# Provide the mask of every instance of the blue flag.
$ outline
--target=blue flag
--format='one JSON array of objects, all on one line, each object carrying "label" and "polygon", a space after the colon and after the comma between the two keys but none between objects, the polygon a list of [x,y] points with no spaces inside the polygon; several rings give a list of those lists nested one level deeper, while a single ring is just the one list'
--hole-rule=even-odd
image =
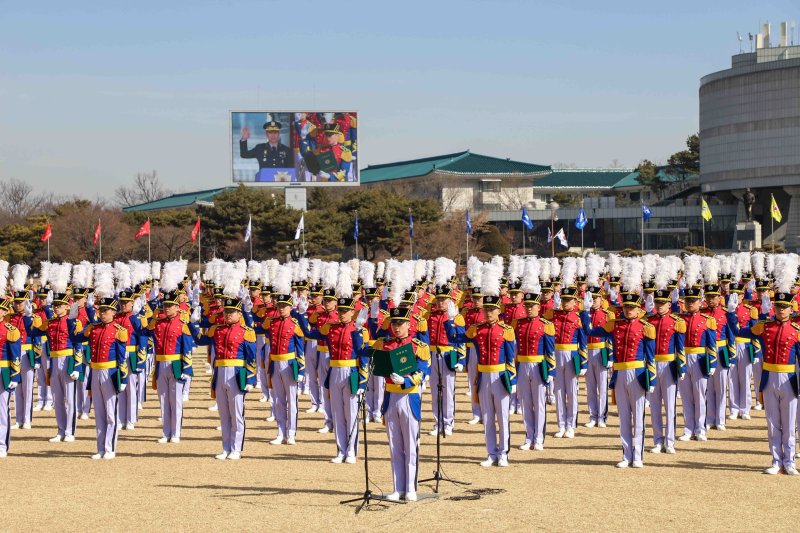
[{"label": "blue flag", "polygon": [[647,205],[643,204],[642,207],[642,217],[645,222],[649,220],[651,218],[652,214],[651,210],[650,209]]},{"label": "blue flag", "polygon": [[469,210],[467,210],[466,213],[466,233],[471,236],[472,228],[470,214]]},{"label": "blue flag", "polygon": [[409,211],[409,234],[413,239],[414,233],[414,228],[413,215],[411,211]]},{"label": "blue flag", "polygon": [[588,223],[588,219],[585,212],[584,208],[581,208],[575,223],[576,228],[580,230],[584,229]]},{"label": "blue flag", "polygon": [[357,240],[359,236],[359,227],[358,216],[356,212],[355,217],[355,223],[354,227],[353,236],[354,240]]},{"label": "blue flag", "polygon": [[526,208],[522,208],[522,216],[521,220],[522,222],[528,230],[533,229],[534,225],[532,221],[527,212]]}]

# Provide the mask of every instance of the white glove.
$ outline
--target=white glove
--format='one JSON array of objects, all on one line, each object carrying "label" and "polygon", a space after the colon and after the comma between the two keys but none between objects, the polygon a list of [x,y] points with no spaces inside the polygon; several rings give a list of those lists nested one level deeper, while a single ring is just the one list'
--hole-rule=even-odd
[{"label": "white glove", "polygon": [[378,318],[380,310],[380,302],[377,300],[370,304],[369,318],[376,319]]},{"label": "white glove", "polygon": [[736,293],[731,293],[728,298],[727,311],[730,312],[735,312],[737,309],[739,301],[738,294]]},{"label": "white glove", "polygon": [[40,369],[41,365],[38,363],[37,362],[34,366],[34,370],[36,370]]},{"label": "white glove", "polygon": [[23,316],[28,317],[32,316],[33,310],[32,305],[30,301],[31,300],[25,300],[24,305],[24,307]]},{"label": "white glove", "polygon": [[319,173],[319,177],[327,179],[330,179],[330,174],[324,171],[320,171]]},{"label": "white glove", "polygon": [[77,371],[73,371],[69,376],[73,381],[77,380],[79,377],[79,372]]},{"label": "white glove", "polygon": [[252,311],[253,305],[253,304],[249,295],[250,294],[246,294],[243,299],[242,304],[243,311],[248,313]]},{"label": "white glove", "polygon": [[684,380],[686,377],[686,373],[684,373],[680,375],[679,380]]},{"label": "white glove", "polygon": [[460,363],[459,363],[455,365],[455,372],[463,372],[464,368],[464,365]]},{"label": "white glove", "polygon": [[648,389],[648,393],[652,394],[654,392],[655,388],[656,387],[650,386]]},{"label": "white glove", "polygon": [[560,293],[555,292],[553,296],[554,306],[556,309],[560,308],[561,304],[561,298]]},{"label": "white glove", "polygon": [[554,380],[553,376],[549,374],[546,383],[548,384],[552,384]]},{"label": "white glove", "polygon": [[587,369],[581,369],[579,373],[579,376],[585,376],[587,372]]},{"label": "white glove", "polygon": [[132,311],[134,315],[138,315],[141,311],[144,305],[141,297],[137,297],[134,301],[132,309]]},{"label": "white glove", "polygon": [[186,374],[181,374],[181,380],[184,381],[188,380],[192,377]]},{"label": "white glove", "polygon": [[249,298],[249,291],[244,285],[240,285],[239,290],[237,296],[240,300],[244,300],[246,296],[247,297]]},{"label": "white glove", "polygon": [[587,290],[584,296],[583,301],[583,308],[585,311],[589,311],[592,307],[593,303],[593,298],[591,292]]},{"label": "white glove", "polygon": [[302,295],[298,297],[297,302],[297,310],[300,314],[304,314],[307,312],[308,308],[308,299],[306,296]]},{"label": "white glove", "polygon": [[609,359],[606,365],[607,370],[608,369],[612,369],[613,367],[613,361]]},{"label": "white glove", "polygon": [[381,294],[381,300],[386,300],[388,297],[389,293],[388,288],[388,284],[385,284],[383,287]]},{"label": "white glove", "polygon": [[617,289],[613,287],[609,287],[608,294],[612,302],[616,302],[618,294],[618,290]]},{"label": "white glove", "polygon": [[672,291],[671,296],[671,300],[673,303],[677,303],[679,299],[679,294],[680,294],[678,289],[677,287]]},{"label": "white glove", "polygon": [[120,393],[125,392],[126,388],[127,388],[127,384],[121,384],[120,387]]},{"label": "white glove", "polygon": [[245,388],[245,392],[251,392],[253,389],[254,388],[253,385],[249,384],[246,384]]},{"label": "white glove", "polygon": [[681,289],[685,289],[687,284],[686,283],[686,279],[685,277],[681,277],[679,284],[679,285]]},{"label": "white glove", "polygon": [[148,300],[152,300],[158,297],[159,293],[158,284],[155,280],[152,288],[148,296]]},{"label": "white glove", "polygon": [[754,357],[754,363],[760,362],[760,359],[762,358],[758,357]]},{"label": "white glove", "polygon": [[305,376],[301,374],[297,376],[297,383],[303,383],[305,380]]},{"label": "white glove", "polygon": [[515,384],[511,386],[511,390],[510,394],[512,395],[516,394],[517,390],[517,385]]},{"label": "white glove", "polygon": [[453,320],[458,314],[458,310],[456,306],[452,300],[448,300],[448,304],[447,311],[448,320]]},{"label": "white glove", "polygon": [[651,313],[654,309],[655,305],[654,302],[654,298],[652,294],[650,294],[646,297],[645,304],[645,309],[646,313]]},{"label": "white glove", "polygon": [[53,291],[51,290],[49,290],[47,294],[47,296],[45,300],[45,305],[51,305],[53,300]]},{"label": "white glove", "polygon": [[73,303],[70,307],[70,312],[69,310],[68,318],[73,319],[77,318],[79,310],[79,307],[77,303]]},{"label": "white glove", "polygon": [[17,385],[17,383],[12,381],[12,382],[9,383],[8,390],[12,390],[16,389]]},{"label": "white glove", "polygon": [[363,396],[364,392],[364,389],[359,388],[357,391],[356,395],[359,397]]},{"label": "white glove", "polygon": [[366,308],[362,308],[359,312],[359,313],[356,319],[355,324],[356,328],[362,328],[367,321],[368,317],[368,312]]},{"label": "white glove", "polygon": [[94,306],[95,299],[94,297],[94,293],[92,292],[91,294],[90,292],[87,298],[87,305],[90,306]]},{"label": "white glove", "polygon": [[193,309],[191,314],[190,317],[190,321],[194,323],[199,322],[201,317],[201,308],[198,306]]},{"label": "white glove", "polygon": [[403,385],[405,381],[403,377],[395,373],[391,373],[390,376],[391,381],[396,385]]},{"label": "white glove", "polygon": [[762,314],[766,314],[765,315],[769,314],[772,308],[772,304],[769,296],[766,292],[762,297]]},{"label": "white glove", "polygon": [[711,368],[709,371],[709,377],[713,376],[715,374],[716,368]]},{"label": "white glove", "polygon": [[755,290],[755,279],[751,279],[748,283],[747,287],[751,293],[752,292]]}]

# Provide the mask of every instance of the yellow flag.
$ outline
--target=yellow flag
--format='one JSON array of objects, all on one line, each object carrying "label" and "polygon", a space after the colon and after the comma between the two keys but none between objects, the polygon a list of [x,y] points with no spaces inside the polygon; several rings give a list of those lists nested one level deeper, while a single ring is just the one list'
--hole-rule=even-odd
[{"label": "yellow flag", "polygon": [[706,221],[710,221],[713,218],[709,207],[705,199],[701,197],[701,215]]},{"label": "yellow flag", "polygon": [[780,223],[782,219],[782,215],[780,210],[774,197],[774,195],[771,195],[771,215],[774,220]]}]

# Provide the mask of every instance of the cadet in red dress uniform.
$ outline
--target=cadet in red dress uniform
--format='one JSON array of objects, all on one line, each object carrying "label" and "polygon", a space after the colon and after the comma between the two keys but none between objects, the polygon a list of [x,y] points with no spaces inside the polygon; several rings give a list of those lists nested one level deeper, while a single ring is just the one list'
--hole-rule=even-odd
[{"label": "cadet in red dress uniform", "polygon": [[75,340],[86,343],[91,353],[89,387],[95,410],[97,452],[91,459],[111,459],[115,458],[119,426],[119,394],[126,390],[129,372],[127,359],[128,331],[114,320],[117,312],[118,301],[112,296],[105,296],[99,300],[98,308],[100,321],[83,328],[78,319],[68,319],[68,323],[75,324]]},{"label": "cadet in red dress uniform", "polygon": [[705,312],[708,316],[713,317],[717,325],[716,337],[717,353],[717,369],[713,376],[709,377],[708,382],[705,426],[723,431],[726,429],[726,407],[729,371],[736,363],[735,343],[726,322],[725,309],[721,304],[722,298],[719,286],[714,283],[709,283],[704,286],[705,299],[707,306]]},{"label": "cadet in red dress uniform", "polygon": [[[657,383],[654,355],[655,328],[646,320],[642,318],[641,295],[626,291],[622,296],[623,306],[623,317],[607,320],[602,327],[591,328],[589,334],[595,336],[612,337],[614,342],[613,363],[613,372],[610,385],[614,390],[620,419],[620,434],[623,451],[623,460],[616,464],[618,468],[643,467],[645,400],[646,393],[652,393]],[[585,322],[589,318],[584,316]]]},{"label": "cadet in red dress uniform", "polygon": [[0,302],[0,459],[6,458],[10,444],[11,423],[10,416],[10,395],[20,383],[20,377],[21,339],[20,330],[10,324],[5,320],[11,306],[10,300],[3,298]]},{"label": "cadet in red dress uniform", "polygon": [[[467,423],[473,425],[479,423],[482,418],[482,412],[478,397],[476,382],[477,376],[478,355],[474,343],[470,340],[464,345],[466,346],[467,358],[466,362],[468,379],[468,390],[471,400],[473,418]],[[483,305],[483,298],[480,287],[474,286],[470,287],[470,301],[472,305],[461,311],[465,325],[465,331],[475,324],[485,321],[485,315]]]},{"label": "cadet in red dress uniform", "polygon": [[554,353],[555,331],[553,323],[539,316],[540,304],[540,295],[531,291],[524,295],[525,317],[514,319],[511,325],[514,329],[517,345],[517,353],[515,359],[517,367],[517,392],[520,399],[526,435],[524,443],[520,446],[520,450],[528,450],[532,447],[536,450],[543,450],[546,415],[546,385],[553,381],[556,370]]},{"label": "cadet in red dress uniform", "polygon": [[31,429],[33,406],[34,378],[37,371],[40,367],[42,350],[41,340],[47,332],[41,315],[33,313],[29,298],[29,291],[24,288],[24,281],[27,276],[27,265],[15,265],[14,269],[24,266],[26,270],[22,276],[23,288],[13,293],[13,308],[14,312],[7,321],[21,333],[21,363],[20,382],[15,391],[16,424],[11,428]]},{"label": "cadet in red dress uniform", "polygon": [[[750,411],[752,404],[751,386],[753,378],[753,367],[756,362],[760,367],[761,349],[759,342],[753,342],[750,337],[733,336],[736,365],[730,369],[730,420],[735,420],[738,416],[747,421],[751,418]],[[738,302],[736,312],[739,328],[754,326],[758,319],[758,310],[753,306],[748,304],[743,297],[744,291],[744,284],[740,281],[730,283],[729,294],[736,294]],[[756,390],[760,384],[756,383]]]},{"label": "cadet in red dress uniform", "polygon": [[[606,427],[608,412],[608,371],[611,367],[613,362],[613,339],[600,336],[588,336],[587,341],[587,353],[588,359],[585,383],[587,392],[587,401],[589,409],[589,420],[584,427]],[[607,321],[615,318],[614,313],[606,308],[605,296],[600,286],[592,286],[583,294],[584,306],[590,319],[589,328],[603,327]]]}]

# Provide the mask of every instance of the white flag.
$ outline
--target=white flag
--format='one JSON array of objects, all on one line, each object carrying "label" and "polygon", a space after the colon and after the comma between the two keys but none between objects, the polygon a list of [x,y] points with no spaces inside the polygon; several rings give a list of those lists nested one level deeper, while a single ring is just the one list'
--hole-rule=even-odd
[{"label": "white flag", "polygon": [[555,237],[559,239],[561,245],[568,248],[568,244],[565,233],[563,228],[562,228],[556,233]]},{"label": "white flag", "polygon": [[552,234],[550,228],[548,228],[547,231],[547,241],[549,244],[552,240]]},{"label": "white flag", "polygon": [[251,237],[252,223],[252,217],[249,218],[249,219],[244,238],[244,242],[248,242],[249,241]]},{"label": "white flag", "polygon": [[301,218],[297,227],[295,235],[295,240],[299,240],[301,236],[301,232],[305,231],[304,230],[304,215],[305,214],[301,215]]}]

